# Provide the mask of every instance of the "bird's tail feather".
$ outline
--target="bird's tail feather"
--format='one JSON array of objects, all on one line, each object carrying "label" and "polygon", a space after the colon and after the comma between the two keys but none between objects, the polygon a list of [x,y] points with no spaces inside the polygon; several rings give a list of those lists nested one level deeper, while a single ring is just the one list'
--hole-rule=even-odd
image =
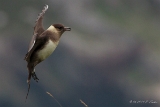
[{"label": "bird's tail feather", "polygon": [[28,77],[27,83],[30,83],[31,78],[32,74],[34,71],[34,67],[28,65],[28,74],[29,72]]},{"label": "bird's tail feather", "polygon": [[29,94],[30,86],[30,82],[32,74],[33,71],[34,73],[34,67],[32,67],[28,65],[27,68],[28,66],[28,71],[29,73],[27,81],[28,85],[28,89],[25,102],[26,102],[27,98]]}]

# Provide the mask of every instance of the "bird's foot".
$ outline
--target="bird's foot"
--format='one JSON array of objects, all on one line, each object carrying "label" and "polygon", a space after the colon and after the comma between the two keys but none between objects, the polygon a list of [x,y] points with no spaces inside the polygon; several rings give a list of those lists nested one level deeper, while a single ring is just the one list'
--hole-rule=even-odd
[{"label": "bird's foot", "polygon": [[32,77],[37,83],[39,79],[37,77],[35,73],[36,72],[32,72]]}]

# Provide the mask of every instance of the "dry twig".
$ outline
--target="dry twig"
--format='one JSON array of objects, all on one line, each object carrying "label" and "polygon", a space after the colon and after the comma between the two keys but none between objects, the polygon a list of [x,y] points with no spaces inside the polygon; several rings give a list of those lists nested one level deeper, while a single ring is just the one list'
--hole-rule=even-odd
[{"label": "dry twig", "polygon": [[62,106],[57,99],[55,99],[51,93],[47,92],[46,93],[52,97],[58,104],[60,107],[62,107]]},{"label": "dry twig", "polygon": [[86,107],[88,107],[88,105],[86,105],[86,103],[80,99],[80,102]]}]

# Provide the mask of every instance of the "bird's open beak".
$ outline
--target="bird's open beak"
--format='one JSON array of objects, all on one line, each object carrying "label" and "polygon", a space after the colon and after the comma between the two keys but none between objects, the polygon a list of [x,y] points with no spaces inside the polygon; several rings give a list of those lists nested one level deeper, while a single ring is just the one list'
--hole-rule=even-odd
[{"label": "bird's open beak", "polygon": [[71,31],[71,28],[69,27],[64,27],[64,30],[67,31]]}]

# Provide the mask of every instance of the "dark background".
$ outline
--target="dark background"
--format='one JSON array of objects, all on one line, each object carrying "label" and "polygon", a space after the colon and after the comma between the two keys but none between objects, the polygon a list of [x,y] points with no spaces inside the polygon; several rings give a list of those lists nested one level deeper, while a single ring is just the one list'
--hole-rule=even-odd
[{"label": "dark background", "polygon": [[[1,0],[0,3],[0,107],[59,107],[55,100],[46,93],[46,91],[50,92],[61,104],[64,107],[83,107],[85,106],[78,101],[81,99],[90,107],[149,107],[160,107],[160,25],[160,0],[24,0]],[[34,22],[46,3],[50,6],[44,17],[44,26],[46,29],[52,24],[57,23],[61,23],[72,28],[72,32],[65,32],[61,38],[60,44],[52,55],[36,67],[36,73],[39,78],[39,84],[32,80],[30,91],[26,104],[25,99],[28,87],[26,82],[28,74],[26,63],[23,59],[27,51],[29,43],[33,33]],[[158,102],[154,104],[153,102]]]}]

